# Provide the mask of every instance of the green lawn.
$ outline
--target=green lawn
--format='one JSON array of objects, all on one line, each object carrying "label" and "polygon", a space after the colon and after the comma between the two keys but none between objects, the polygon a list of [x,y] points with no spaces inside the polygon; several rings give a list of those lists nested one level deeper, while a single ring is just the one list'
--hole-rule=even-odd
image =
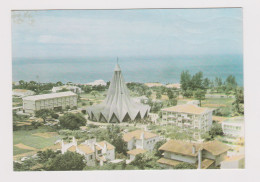
[{"label": "green lawn", "polygon": [[[40,129],[30,130],[24,130],[14,131],[13,134],[13,145],[15,145],[21,143],[28,146],[38,149],[40,149],[53,145],[55,141],[60,137],[56,136],[47,138],[32,135],[32,134],[37,133],[49,132],[44,128],[38,128]],[[23,153],[28,152],[28,150],[22,149],[19,148],[14,146],[14,154],[19,154]]]},{"label": "green lawn", "polygon": [[15,146],[13,146],[13,155],[16,155],[29,152],[33,150],[22,149]]}]

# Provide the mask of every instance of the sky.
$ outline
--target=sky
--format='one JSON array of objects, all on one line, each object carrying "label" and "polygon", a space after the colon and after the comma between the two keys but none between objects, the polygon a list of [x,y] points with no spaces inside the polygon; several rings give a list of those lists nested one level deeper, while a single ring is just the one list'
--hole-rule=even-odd
[{"label": "sky", "polygon": [[217,9],[147,9],[125,10],[55,10],[33,11],[12,11],[12,53],[14,58],[53,58],[76,57],[100,57],[149,56],[201,55],[220,54],[242,54],[243,42],[242,33],[242,8],[221,8]]}]

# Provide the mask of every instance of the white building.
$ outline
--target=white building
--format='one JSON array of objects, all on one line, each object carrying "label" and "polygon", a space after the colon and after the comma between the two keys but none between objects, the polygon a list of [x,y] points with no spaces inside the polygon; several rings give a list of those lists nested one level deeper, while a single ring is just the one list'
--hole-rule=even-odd
[{"label": "white building", "polygon": [[143,95],[143,96],[138,97],[134,97],[133,100],[138,103],[147,103],[148,102],[148,98],[147,97]]},{"label": "white building", "polygon": [[151,121],[156,124],[159,118],[159,115],[155,113],[148,113],[148,116]]},{"label": "white building", "polygon": [[209,131],[212,125],[212,109],[208,108],[199,107],[195,105],[191,104],[185,104],[183,105],[179,105],[167,108],[161,109],[162,113],[162,120],[175,125],[184,129],[197,129],[201,131]]},{"label": "white building", "polygon": [[166,87],[169,88],[173,88],[180,89],[181,88],[181,84],[177,83],[173,83],[175,84],[167,84]]},{"label": "white building", "polygon": [[96,86],[101,85],[101,86],[105,86],[108,84],[103,80],[96,80],[93,82],[87,83],[86,85]]},{"label": "white building", "polygon": [[133,160],[136,155],[143,153],[147,151],[151,151],[153,150],[155,145],[159,140],[159,136],[156,134],[149,132],[140,130],[136,130],[131,132],[126,133],[123,135],[123,139],[127,144],[127,149],[130,151],[126,152],[130,155],[130,159]]},{"label": "white building", "polygon": [[227,145],[220,142],[216,140],[203,143],[196,143],[174,140],[169,140],[158,149],[162,151],[163,151],[163,157],[161,158],[157,161],[162,167],[167,168],[172,168],[177,165],[184,162],[192,164],[198,168],[201,169],[205,169],[210,168],[219,167],[221,162],[224,160],[227,155],[227,150],[228,152],[229,148]]},{"label": "white building", "polygon": [[65,109],[68,105],[71,109],[71,107],[77,106],[77,94],[74,93],[70,91],[68,92],[63,92],[47,94],[39,95],[24,97],[23,100],[23,110],[25,113],[29,113],[33,114],[36,111],[42,109],[56,109],[60,108]]},{"label": "white building", "polygon": [[73,141],[70,143],[65,144],[63,140],[61,141],[62,143],[61,150],[62,154],[63,154],[68,151],[75,152],[85,156],[85,159],[88,166],[93,166],[97,163],[95,162],[99,162],[99,165],[103,166],[104,163],[115,160],[115,147],[106,141],[96,142],[96,139],[93,139],[87,140],[84,142],[78,145],[77,142],[73,136]]},{"label": "white building", "polygon": [[244,117],[233,117],[235,118],[231,118],[222,122],[222,129],[224,134],[228,136],[237,137],[244,137]]},{"label": "white building", "polygon": [[54,87],[52,88],[52,92],[55,93],[62,90],[62,89],[66,89],[75,93],[82,93],[82,92],[81,88],[77,87],[78,86],[68,85],[64,85],[62,86]]},{"label": "white building", "polygon": [[21,97],[24,97],[33,95],[36,93],[34,91],[23,89],[13,89],[12,94],[14,96],[23,98]]},{"label": "white building", "polygon": [[228,157],[223,161],[221,163],[221,169],[241,169],[245,168],[245,156],[243,155],[237,155],[235,156]]}]

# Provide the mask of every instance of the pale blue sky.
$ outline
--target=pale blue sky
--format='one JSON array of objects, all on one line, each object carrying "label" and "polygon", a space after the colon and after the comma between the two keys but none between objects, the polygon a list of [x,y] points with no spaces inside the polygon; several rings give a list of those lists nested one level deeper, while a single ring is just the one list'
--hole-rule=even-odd
[{"label": "pale blue sky", "polygon": [[[30,11],[30,17],[23,11],[13,12],[12,31],[12,48],[13,57],[54,58],[100,56],[104,57],[108,56],[112,57],[135,56],[172,56],[176,55],[235,54],[242,54],[242,8],[224,8],[222,9],[161,9],[139,10],[62,10]],[[19,15],[25,21],[19,22]]]}]

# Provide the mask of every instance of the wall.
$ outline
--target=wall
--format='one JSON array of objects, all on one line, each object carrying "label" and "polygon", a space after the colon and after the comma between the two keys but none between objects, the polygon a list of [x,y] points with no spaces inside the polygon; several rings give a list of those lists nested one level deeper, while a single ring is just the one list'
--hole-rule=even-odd
[{"label": "wall", "polygon": [[176,160],[184,162],[193,163],[193,164],[197,162],[197,157],[189,156],[182,155],[174,153],[168,152],[165,151],[164,153],[164,157],[170,159]]}]

